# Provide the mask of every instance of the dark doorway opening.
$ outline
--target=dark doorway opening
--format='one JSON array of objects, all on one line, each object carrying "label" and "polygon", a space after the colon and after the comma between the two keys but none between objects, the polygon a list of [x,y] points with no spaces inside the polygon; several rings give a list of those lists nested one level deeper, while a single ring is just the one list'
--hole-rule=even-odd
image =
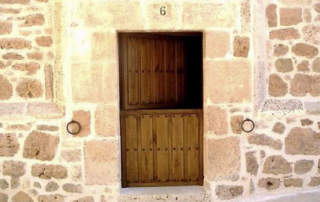
[{"label": "dark doorway opening", "polygon": [[122,167],[122,186],[149,186],[202,185],[203,177],[202,114],[203,93],[202,86],[202,33],[196,32],[188,32],[184,33],[118,33],[120,67],[121,127]]}]

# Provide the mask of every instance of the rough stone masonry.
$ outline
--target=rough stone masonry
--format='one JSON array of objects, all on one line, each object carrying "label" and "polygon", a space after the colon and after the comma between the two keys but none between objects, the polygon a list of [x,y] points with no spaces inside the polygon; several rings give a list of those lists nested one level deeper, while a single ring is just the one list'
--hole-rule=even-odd
[{"label": "rough stone masonry", "polygon": [[[320,2],[316,0],[205,0],[163,0],[82,0],[74,1],[52,0],[0,0],[0,202],[59,202],[164,201],[224,201],[249,197],[254,194],[265,193],[270,194],[308,190],[320,185]],[[204,88],[204,191],[175,193],[126,195],[120,192],[121,182],[120,175],[121,169],[119,115],[119,100],[117,31],[200,31],[204,33],[203,56]],[[82,133],[74,137],[66,132],[66,124],[71,120],[79,121],[82,127]],[[240,123],[247,118],[254,120],[257,128],[247,135],[240,129]],[[166,15],[160,15],[159,10],[163,6],[166,10]]]}]

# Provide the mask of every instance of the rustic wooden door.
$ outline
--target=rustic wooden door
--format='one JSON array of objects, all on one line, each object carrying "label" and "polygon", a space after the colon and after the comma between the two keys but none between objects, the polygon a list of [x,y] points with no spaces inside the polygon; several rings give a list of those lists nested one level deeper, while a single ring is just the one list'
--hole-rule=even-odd
[{"label": "rustic wooden door", "polygon": [[[150,34],[139,34],[119,34],[119,41],[121,104],[121,135],[122,157],[122,187],[133,186],[156,186],[179,185],[201,185],[203,180],[202,133],[202,89],[200,85],[202,80],[201,63],[201,39],[196,35],[188,34],[185,38],[178,35]],[[193,53],[195,46],[200,46],[200,53]],[[199,65],[193,58],[199,59]],[[198,67],[199,72],[195,71]]]}]

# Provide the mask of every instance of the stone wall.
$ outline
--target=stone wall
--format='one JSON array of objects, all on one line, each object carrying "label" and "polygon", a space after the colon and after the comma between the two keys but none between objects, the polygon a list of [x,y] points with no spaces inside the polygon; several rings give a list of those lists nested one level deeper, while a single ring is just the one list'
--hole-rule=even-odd
[{"label": "stone wall", "polygon": [[[280,0],[276,1],[252,0],[154,1],[140,0],[82,0],[74,1],[52,0],[0,0],[0,186],[0,201],[39,201],[43,202],[60,201],[136,201],[140,200],[215,201],[242,198],[261,193],[283,193],[320,186],[320,117],[320,94],[319,43],[320,17],[319,0]],[[130,196],[120,193],[121,181],[119,113],[119,95],[117,31],[197,31],[204,32],[204,57],[203,61],[204,79],[204,192],[175,194],[134,195]],[[82,132],[74,137],[66,132],[66,125],[71,119],[82,123]],[[255,130],[249,134],[243,133],[239,125],[245,118],[251,118],[256,124]],[[167,15],[160,15],[159,8],[165,6]]]},{"label": "stone wall", "polygon": [[47,6],[46,1],[36,1],[31,4],[27,1],[14,1],[17,3],[13,5],[13,1],[1,1],[1,6],[0,37],[1,58],[0,65],[1,75],[0,80],[1,84],[0,99],[7,102],[25,102],[49,100],[52,99],[52,68],[54,64],[55,54],[52,35],[53,33],[52,20],[49,14],[52,8]]},{"label": "stone wall", "polygon": [[319,23],[320,17],[319,8],[318,10],[319,4],[312,4],[311,1],[306,1],[297,5],[291,5],[291,3],[276,4],[271,2],[267,4],[266,13],[269,30],[268,53],[270,64],[269,88],[268,89],[270,97],[286,97],[311,98],[318,97],[320,94],[319,90],[320,80],[319,81],[320,65],[319,49],[320,41],[319,36],[320,32]]}]

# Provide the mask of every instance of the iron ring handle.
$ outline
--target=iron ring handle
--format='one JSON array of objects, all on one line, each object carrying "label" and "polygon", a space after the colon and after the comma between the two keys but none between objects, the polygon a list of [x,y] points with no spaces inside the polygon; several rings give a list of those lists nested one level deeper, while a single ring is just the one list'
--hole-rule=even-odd
[{"label": "iron ring handle", "polygon": [[[81,124],[78,122],[73,120],[69,122],[66,127],[67,132],[72,135],[76,135],[80,133],[82,128],[81,129]],[[74,131],[71,131],[73,130],[69,127],[73,124],[77,125],[78,130]]]},{"label": "iron ring handle", "polygon": [[[253,120],[246,118],[248,119],[243,120],[241,124],[241,127],[242,131],[246,132],[244,133],[249,133],[253,131],[255,128],[255,124]],[[247,131],[244,127],[244,124],[248,122],[250,122],[252,126],[252,128],[248,130]]]}]

